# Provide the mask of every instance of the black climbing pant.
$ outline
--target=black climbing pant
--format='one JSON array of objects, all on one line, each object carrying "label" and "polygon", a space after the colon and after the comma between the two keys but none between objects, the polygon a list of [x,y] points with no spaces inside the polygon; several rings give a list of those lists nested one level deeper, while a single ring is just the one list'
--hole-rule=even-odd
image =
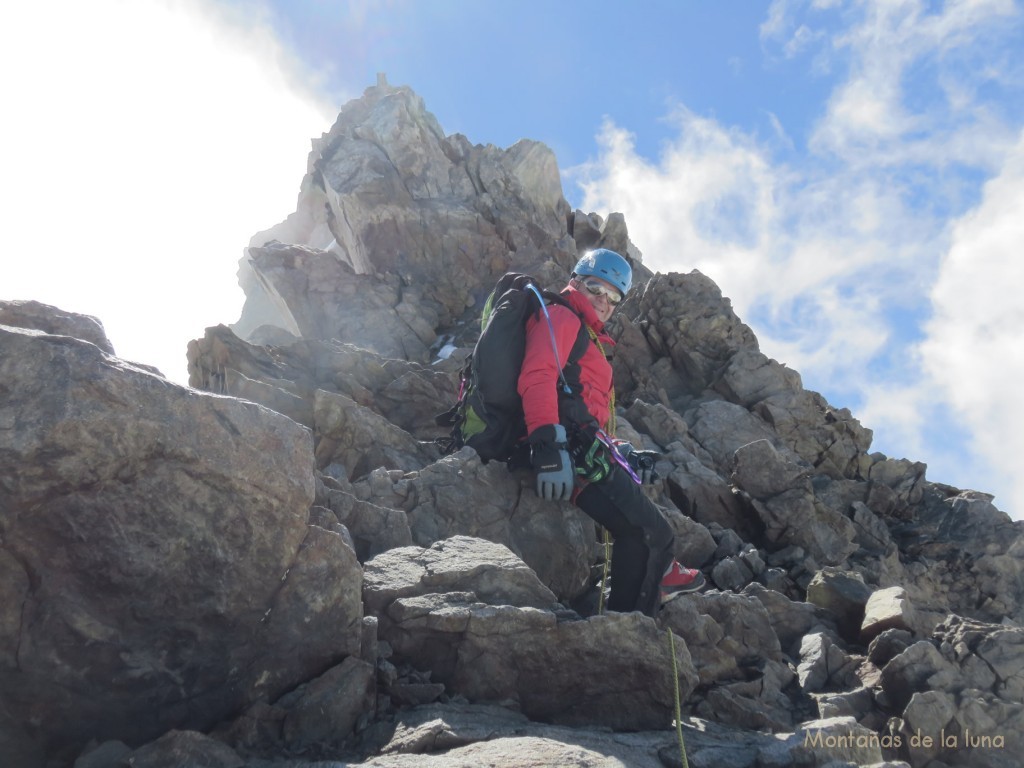
[{"label": "black climbing pant", "polygon": [[615,466],[604,481],[587,485],[575,497],[575,504],[600,525],[607,529],[613,538],[614,548],[610,573],[611,589],[607,606],[608,610],[622,612],[639,611],[649,616],[654,616],[660,604],[659,586],[664,573],[673,559],[674,532],[668,521],[621,467]]}]

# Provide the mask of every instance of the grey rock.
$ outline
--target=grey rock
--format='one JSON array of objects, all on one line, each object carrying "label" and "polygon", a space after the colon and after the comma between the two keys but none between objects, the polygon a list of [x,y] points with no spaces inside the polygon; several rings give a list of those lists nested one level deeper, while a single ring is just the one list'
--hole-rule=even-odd
[{"label": "grey rock", "polygon": [[311,747],[326,748],[342,745],[353,732],[360,718],[373,712],[375,672],[373,665],[354,657],[348,657],[342,663],[306,684],[300,698],[289,707],[283,723],[283,739],[288,748],[298,750]]},{"label": "grey rock", "polygon": [[286,343],[261,345],[244,341],[225,325],[206,328],[204,337],[188,343],[189,382],[192,387],[251,400],[283,413],[311,428],[315,393],[319,390],[343,395],[383,416],[394,425],[423,438],[440,436],[442,432],[435,426],[434,417],[442,409],[441,404],[453,399],[457,388],[457,366],[452,370],[395,359],[334,339],[301,339],[291,336]]},{"label": "grey rock", "polygon": [[847,761],[859,766],[881,763],[883,759],[879,735],[856,722],[852,717],[838,717],[809,721],[801,724],[798,730],[785,740],[779,739],[778,751],[783,753],[790,762],[770,762],[762,756],[763,765],[826,765],[832,761]]},{"label": "grey rock", "polygon": [[742,406],[722,400],[716,400],[703,403],[687,413],[690,433],[713,458],[716,466],[726,473],[731,472],[734,465],[734,455],[741,448],[752,443],[763,440],[771,441],[775,436],[768,425]]},{"label": "grey rock", "polygon": [[246,763],[235,751],[223,743],[195,731],[171,730],[158,739],[135,750],[123,758],[120,764],[138,768],[179,768],[186,765],[198,768],[244,768]]},{"label": "grey rock", "polygon": [[339,535],[307,523],[314,487],[310,433],[293,422],[248,402],[197,393],[109,356],[93,344],[68,337],[4,327],[0,332],[0,422],[7,436],[0,451],[0,568],[4,573],[2,605],[16,599],[20,612],[0,611],[0,697],[13,717],[46,723],[38,732],[51,749],[79,748],[93,738],[142,742],[171,728],[207,727],[262,695],[276,696],[326,664],[358,651],[361,607],[357,590],[362,578],[355,555]]},{"label": "grey rock", "polygon": [[766,567],[764,571],[758,576],[757,581],[758,584],[789,598],[802,597],[802,592],[798,592],[794,582],[788,577],[787,573],[783,569],[776,567]]},{"label": "grey rock", "polygon": [[304,398],[293,391],[295,389],[291,382],[269,381],[249,378],[233,368],[227,367],[222,370],[224,391],[236,397],[258,403],[277,412],[287,416],[298,423],[311,429],[315,424],[312,398]]},{"label": "grey rock", "polygon": [[505,467],[494,462],[484,466],[471,448],[466,448],[411,475],[393,479],[374,472],[354,489],[372,503],[405,511],[414,543],[423,547],[453,536],[472,536],[503,544],[524,560],[561,601],[568,602],[588,589],[596,535],[594,522],[575,506],[567,503],[546,501],[537,497],[528,472],[509,473]]},{"label": "grey rock", "polygon": [[[395,658],[433,672],[433,678],[452,692],[477,701],[515,701],[532,718],[574,724],[597,722],[617,728],[643,727],[643,723],[662,723],[673,691],[663,672],[671,667],[664,636],[650,620],[635,614],[614,614],[585,621],[558,621],[553,613],[507,603],[550,602],[535,576],[504,549],[505,568],[490,565],[500,553],[494,544],[457,539],[432,549],[434,554],[415,550],[387,552],[366,564],[367,606],[381,615],[380,634],[395,650]],[[682,694],[687,696],[697,680],[683,641],[676,644]],[[585,672],[596,662],[607,676],[597,680]],[[631,703],[625,707],[612,705],[610,697]],[[604,684],[608,678],[619,681],[612,691]],[[524,592],[515,582],[525,579],[529,589]],[[425,594],[428,587],[445,593]],[[484,595],[493,605],[477,601]]]},{"label": "grey rock", "polygon": [[566,743],[563,739],[516,735],[470,744],[442,754],[418,755],[387,755],[371,759],[361,764],[369,768],[405,768],[415,766],[428,766],[432,768],[472,768],[483,765],[500,765],[512,768],[526,768],[539,765],[564,766],[568,768],[610,768],[623,765],[621,755],[633,760],[639,759],[629,765],[659,767],[661,762],[651,757],[645,760],[631,750],[619,747],[611,754],[581,745],[579,741],[591,742],[591,739],[579,739],[574,743]]},{"label": "grey rock", "polygon": [[463,536],[457,536],[436,543],[429,548],[409,547],[392,549],[373,558],[365,564],[363,595],[369,613],[381,616],[396,599],[436,593],[455,592],[472,592],[473,599],[493,605],[506,605],[551,608],[556,601],[554,595],[525,563],[504,546],[489,541]]},{"label": "grey rock", "polygon": [[377,505],[371,502],[359,499],[353,493],[339,490],[330,490],[327,501],[329,507],[351,534],[354,547],[360,562],[364,562],[376,555],[394,548],[408,546],[413,543],[407,516],[403,511]]},{"label": "grey rock", "polygon": [[746,541],[756,537],[757,516],[740,495],[722,478],[703,464],[691,453],[673,445],[674,449],[666,456],[674,468],[667,477],[666,486],[672,503],[685,515],[706,526],[717,525],[724,529],[733,530]]},{"label": "grey rock", "polygon": [[757,599],[766,610],[772,628],[780,643],[781,650],[794,658],[799,658],[800,640],[815,627],[821,626],[830,627],[830,621],[811,603],[793,601],[782,593],[766,588],[760,584],[752,583],[743,588],[743,594]]},{"label": "grey rock", "polygon": [[[250,252],[240,269],[248,300],[236,328],[243,337],[261,324],[271,323],[293,331],[298,324],[308,338],[355,337],[358,325],[373,344],[395,344],[412,333],[420,340],[440,322],[448,324],[488,290],[514,253],[523,263],[523,270],[536,274],[553,254],[556,269],[567,270],[577,258],[576,244],[566,233],[570,210],[563,197],[555,156],[540,143],[524,140],[506,150],[471,145],[463,136],[447,136],[411,89],[386,87],[369,89],[362,98],[345,106],[330,132],[314,144],[296,210],[285,222],[252,237]],[[322,272],[313,272],[308,264],[288,275],[276,264],[261,263],[266,244],[274,240],[317,250]],[[318,294],[311,301],[302,291],[306,274],[315,275]],[[413,323],[389,340],[384,328],[398,322]],[[390,294],[377,291],[380,284],[402,289]],[[301,317],[309,304],[315,307],[310,321]],[[395,276],[400,282],[379,281],[376,275]],[[406,347],[398,357],[422,351]],[[420,297],[408,296],[421,288]],[[410,311],[397,311],[403,303]]]},{"label": "grey rock", "polygon": [[445,693],[445,686],[440,683],[426,683],[406,682],[399,680],[387,687],[387,693],[399,704],[409,706],[417,706],[434,702]]},{"label": "grey rock", "polygon": [[950,616],[936,628],[935,637],[941,641],[943,649],[950,649],[964,677],[971,682],[971,687],[990,690],[996,696],[1011,702],[1024,702],[1024,629],[1017,627],[1005,627],[974,621],[956,616]]},{"label": "grey rock", "polygon": [[753,580],[754,574],[747,564],[739,557],[728,557],[719,561],[712,570],[711,577],[715,585],[721,590],[738,590]]},{"label": "grey rock", "polygon": [[420,668],[432,669],[434,679],[444,684],[448,691],[478,702],[512,701],[531,719],[577,726],[603,726],[618,730],[668,727],[674,693],[670,670],[678,668],[680,697],[687,698],[698,680],[684,642],[677,642],[674,668],[666,637],[651,620],[636,613],[599,616],[583,621],[558,621],[553,613],[536,609],[476,602],[469,593],[451,593],[397,599],[387,608],[388,626],[382,622],[382,633],[394,647],[396,656]]},{"label": "grey rock", "polygon": [[890,489],[895,496],[894,507],[904,507],[910,504],[916,504],[921,500],[922,496],[926,467],[923,463],[910,461],[905,459],[893,459],[884,457],[881,461],[873,462],[867,476],[873,483]]},{"label": "grey rock", "polygon": [[[1015,680],[1019,673],[1020,630],[952,616],[937,627],[933,643],[922,641],[913,645],[886,665],[882,672],[881,682],[887,698],[902,712],[902,732],[919,737],[908,752],[913,766],[924,765],[933,758],[948,765],[1009,766],[1014,764],[1024,746],[1024,707]],[[924,736],[931,736],[931,745],[925,742]]]},{"label": "grey rock", "polygon": [[659,614],[659,621],[685,640],[702,685],[738,679],[745,674],[743,670],[761,660],[782,661],[781,650],[767,611],[757,598],[722,592],[708,592],[681,596],[668,603]]},{"label": "grey rock", "polygon": [[914,692],[902,714],[903,726],[902,731],[912,765],[921,765],[939,756],[943,751],[943,743],[942,734],[947,730],[955,715],[957,708],[955,700],[951,694],[939,691]]},{"label": "grey rock", "polygon": [[[233,720],[222,723],[212,730],[209,735],[233,748],[240,754],[248,756],[264,754],[284,753],[283,732],[284,721],[288,711],[286,706],[257,701]],[[296,692],[304,689],[300,686],[297,690],[286,693],[279,701],[287,703]]]},{"label": "grey rock", "polygon": [[796,677],[788,665],[775,661],[768,660],[754,668],[745,670],[747,679],[719,684],[710,689],[694,709],[697,714],[715,721],[753,730],[787,731],[793,727],[794,703],[784,691]]},{"label": "grey rock", "polygon": [[[88,748],[74,761],[74,768],[107,768],[120,764],[124,758],[132,752],[132,748],[120,741],[112,740],[98,745],[94,748]],[[10,763],[16,766],[17,763]]]},{"label": "grey rock", "polygon": [[851,504],[852,514],[851,519],[856,529],[855,540],[862,550],[871,554],[886,555],[897,551],[897,546],[888,528],[882,519],[873,512],[864,502],[855,501]]},{"label": "grey rock", "polygon": [[704,275],[694,271],[686,275],[658,275],[647,284],[640,299],[639,310],[649,321],[645,331],[649,342],[657,355],[669,358],[686,391],[696,395],[710,386],[720,368],[738,349],[757,349],[757,341],[749,328],[738,319],[716,285]]},{"label": "grey rock", "polygon": [[899,586],[876,590],[872,593],[865,604],[861,635],[865,641],[869,641],[885,630],[894,628],[915,632],[919,627],[915,611],[903,588]]},{"label": "grey rock", "polygon": [[773,427],[778,434],[780,442],[815,468],[819,474],[835,478],[862,479],[872,463],[867,454],[872,438],[871,430],[864,428],[852,415],[848,409],[834,409],[816,392],[802,390],[770,397],[754,407],[753,411]]},{"label": "grey rock", "polygon": [[865,608],[873,592],[872,588],[865,584],[862,576],[858,572],[845,571],[832,567],[826,567],[816,573],[807,588],[807,601],[816,605],[828,612],[835,618],[837,626],[844,638],[853,641],[857,640],[864,622]]},{"label": "grey rock", "polygon": [[802,486],[810,473],[810,468],[799,463],[789,451],[779,452],[768,439],[759,439],[738,448],[734,455],[734,465],[731,476],[732,481],[741,489],[755,498],[763,500],[773,497],[791,488]]},{"label": "grey rock", "polygon": [[715,539],[717,546],[713,556],[717,559],[733,556],[738,556],[744,548],[744,542],[740,536],[732,529],[724,529],[720,526],[714,525],[710,529]]},{"label": "grey rock", "polygon": [[797,672],[801,688],[808,692],[819,692],[830,686],[843,688],[849,681],[851,660],[847,653],[837,645],[825,634],[820,632],[807,635],[802,640],[800,652],[800,661]]},{"label": "grey rock", "polygon": [[754,577],[758,577],[767,569],[761,552],[754,548],[753,545],[747,544],[739,554],[739,558],[750,571]]},{"label": "grey rock", "polygon": [[104,352],[111,355],[115,354],[114,348],[107,337],[101,321],[94,316],[68,312],[56,307],[35,301],[0,301],[0,325],[41,331],[48,334],[67,336],[92,343]]},{"label": "grey rock", "polygon": [[754,500],[753,507],[765,525],[765,537],[778,547],[798,546],[823,565],[840,565],[858,548],[854,540],[857,531],[846,516],[820,504],[809,488],[792,488],[764,502]]},{"label": "grey rock", "polygon": [[417,470],[439,458],[435,446],[422,444],[406,432],[372,410],[360,405],[347,396],[318,390],[314,395],[313,408],[315,428],[317,465],[322,468],[334,463],[344,465],[348,479],[357,480],[370,471],[379,467],[409,471]]},{"label": "grey rock", "polygon": [[912,633],[906,630],[893,628],[882,631],[870,643],[868,650],[868,657],[870,661],[880,668],[885,666],[890,660],[901,653],[914,642]]},{"label": "grey rock", "polygon": [[719,378],[713,383],[712,388],[721,394],[728,400],[750,409],[769,398],[802,390],[802,381],[799,374],[774,360],[768,358],[755,348],[740,348],[732,357]]},{"label": "grey rock", "polygon": [[[309,339],[335,339],[358,344],[387,357],[424,362],[429,361],[429,349],[436,337],[433,329],[437,323],[436,309],[422,299],[414,299],[398,277],[393,275],[380,277],[370,274],[356,274],[334,253],[297,244],[270,243],[263,246],[249,248],[244,265],[258,277],[259,285],[270,292],[278,306],[287,307],[287,324],[279,316],[276,323],[297,336]],[[418,311],[413,309],[413,303],[421,305]]]},{"label": "grey rock", "polygon": [[860,687],[852,690],[835,693],[817,693],[812,695],[818,707],[819,715],[821,719],[836,717],[852,717],[860,722],[873,712],[875,703],[871,688]]},{"label": "grey rock", "polygon": [[725,630],[714,618],[700,611],[698,602],[684,596],[675,599],[662,609],[658,620],[685,641],[702,686],[708,686],[726,680],[734,679],[739,676],[739,666],[737,657],[719,646],[725,638]]},{"label": "grey rock", "polygon": [[914,693],[935,689],[954,691],[962,685],[956,666],[944,657],[932,642],[919,640],[889,662],[881,672],[881,686],[889,700],[898,711],[902,711]]},{"label": "grey rock", "polygon": [[[383,755],[361,764],[380,768],[413,765],[474,767],[480,765],[632,766],[648,768],[682,765],[675,731],[644,731],[633,733],[613,733],[531,722],[518,713],[494,706],[445,704],[417,708],[399,713],[393,737],[382,749]],[[770,736],[693,718],[684,718],[682,725],[689,765],[695,768],[727,767],[732,768],[753,768],[761,751],[769,749],[773,740]]]}]

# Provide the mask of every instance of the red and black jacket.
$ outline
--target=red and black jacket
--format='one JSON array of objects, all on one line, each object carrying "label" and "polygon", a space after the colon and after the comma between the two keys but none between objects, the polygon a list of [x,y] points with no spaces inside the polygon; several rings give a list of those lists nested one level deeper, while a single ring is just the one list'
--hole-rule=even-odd
[{"label": "red and black jacket", "polygon": [[[547,306],[550,325],[541,311],[527,321],[525,353],[517,387],[522,401],[528,435],[540,426],[562,423],[571,436],[574,427],[595,422],[603,429],[608,425],[612,396],[612,368],[601,347],[608,351],[615,343],[603,330],[604,325],[585,296],[570,285],[560,292],[573,309],[555,304]],[[563,391],[558,371],[562,371],[571,391],[567,393]],[[557,360],[552,343],[552,335],[557,349]]]}]

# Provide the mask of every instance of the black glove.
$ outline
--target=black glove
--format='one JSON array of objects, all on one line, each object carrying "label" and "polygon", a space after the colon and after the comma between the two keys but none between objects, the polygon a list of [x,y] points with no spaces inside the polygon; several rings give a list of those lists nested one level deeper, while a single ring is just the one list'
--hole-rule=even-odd
[{"label": "black glove", "polygon": [[659,452],[648,450],[636,450],[629,442],[623,441],[615,444],[620,455],[626,460],[636,473],[642,484],[653,484],[659,480],[660,476],[655,467],[657,461],[661,456]]},{"label": "black glove", "polygon": [[574,487],[574,471],[567,449],[565,427],[559,424],[538,427],[527,437],[531,448],[531,465],[536,475],[536,491],[538,496],[544,499],[559,500],[570,500]]}]

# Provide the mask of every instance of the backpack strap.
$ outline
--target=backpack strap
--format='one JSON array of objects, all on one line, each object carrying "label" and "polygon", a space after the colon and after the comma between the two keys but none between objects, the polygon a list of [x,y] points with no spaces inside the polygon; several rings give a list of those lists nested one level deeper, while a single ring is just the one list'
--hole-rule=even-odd
[{"label": "backpack strap", "polygon": [[[569,351],[565,364],[559,371],[561,386],[558,393],[559,413],[564,423],[568,419],[568,425],[583,425],[593,420],[582,399],[581,384],[578,379],[571,382],[566,378],[565,371],[569,369],[578,370],[578,363],[586,353],[591,343],[591,330],[579,312],[562,296],[546,290],[544,296],[546,303],[560,305],[570,310],[579,320],[579,329],[575,340]],[[552,346],[554,337],[549,318],[545,317],[552,335]],[[542,308],[546,316],[546,306]]]},{"label": "backpack strap", "polygon": [[[608,427],[606,431],[610,436],[614,437],[616,429],[615,402],[615,389],[613,384],[610,391],[609,406],[609,414]],[[609,356],[601,342],[596,332],[588,326],[586,327],[589,337],[597,347],[600,352],[607,362],[609,360]]]}]

